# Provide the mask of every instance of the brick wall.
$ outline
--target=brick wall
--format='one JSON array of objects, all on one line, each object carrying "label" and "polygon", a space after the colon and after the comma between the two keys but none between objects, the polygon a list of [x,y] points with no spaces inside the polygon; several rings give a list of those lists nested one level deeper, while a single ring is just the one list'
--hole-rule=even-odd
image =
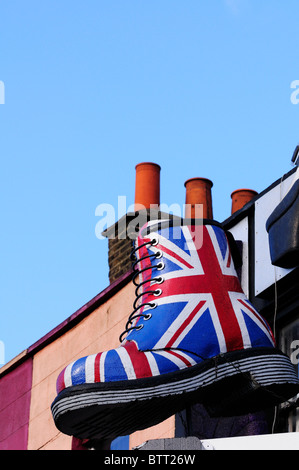
[{"label": "brick wall", "polygon": [[132,266],[132,262],[130,258],[130,254],[133,247],[133,243],[131,239],[119,239],[117,238],[113,239],[108,239],[108,247],[109,251],[108,254],[109,274],[109,278],[110,284],[116,280],[121,276],[126,273],[130,270]]},{"label": "brick wall", "polygon": [[115,224],[107,229],[102,235],[108,238],[108,253],[109,275],[110,284],[116,280],[121,276],[125,274],[132,269],[132,261],[130,257],[131,252],[134,247],[134,241],[139,229],[149,220],[178,218],[170,214],[161,212],[156,209],[150,209],[127,214],[123,217]]},{"label": "brick wall", "polygon": [[130,257],[132,251],[134,247],[134,240],[138,232],[138,228],[146,222],[148,218],[148,214],[146,210],[142,215],[135,213],[130,213],[121,218],[117,223],[107,229],[102,235],[108,238],[108,253],[109,279],[110,283],[114,282],[121,276],[125,274],[132,269],[132,261]]}]

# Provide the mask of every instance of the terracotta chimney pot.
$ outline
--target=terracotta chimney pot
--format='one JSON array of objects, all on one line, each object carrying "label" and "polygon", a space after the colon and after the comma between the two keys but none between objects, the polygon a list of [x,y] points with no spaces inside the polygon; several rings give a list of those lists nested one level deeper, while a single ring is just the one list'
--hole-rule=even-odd
[{"label": "terracotta chimney pot", "polygon": [[240,189],[233,191],[231,195],[232,205],[231,214],[232,214],[244,207],[244,205],[248,203],[250,201],[258,194],[256,191],[249,189]]},{"label": "terracotta chimney pot", "polygon": [[185,181],[186,193],[186,209],[185,218],[196,218],[195,204],[203,204],[203,218],[209,219],[213,219],[212,197],[211,190],[213,183],[209,179],[203,178],[192,178]]},{"label": "terracotta chimney pot", "polygon": [[149,209],[151,205],[155,205],[158,207],[160,204],[160,172],[161,168],[158,164],[149,162],[144,162],[136,165],[135,169],[136,171],[135,194],[135,210],[137,211],[144,208]]}]

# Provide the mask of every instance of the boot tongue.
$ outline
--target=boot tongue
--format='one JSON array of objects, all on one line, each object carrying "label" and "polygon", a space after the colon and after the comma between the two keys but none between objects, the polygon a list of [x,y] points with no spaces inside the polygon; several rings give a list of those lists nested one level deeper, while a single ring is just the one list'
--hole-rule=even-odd
[{"label": "boot tongue", "polygon": [[[153,275],[153,265],[157,264],[155,257],[149,257],[149,255],[153,255],[157,250],[157,247],[150,244],[144,244],[150,242],[155,238],[153,234],[157,231],[160,227],[161,220],[156,220],[147,222],[140,230],[135,242],[135,248],[137,249],[135,253],[138,262],[135,269],[139,271],[139,275],[136,279],[138,284],[142,284],[138,289],[138,294],[142,294],[143,292],[151,290],[151,280],[154,276]],[[139,305],[147,302],[150,294],[144,294],[139,300]],[[140,317],[135,320],[135,325],[139,322]],[[140,310],[140,314],[143,312],[144,306]],[[166,220],[167,224],[170,221]]]},{"label": "boot tongue", "polygon": [[[136,250],[136,258],[141,261],[137,264],[138,271],[141,271],[146,268],[150,268],[152,264],[152,258],[147,257],[154,253],[150,244],[144,246],[144,243],[152,241],[152,237],[150,234],[151,230],[147,223],[141,229],[135,243],[136,248],[141,247]],[[152,273],[152,269],[147,269],[139,274],[139,283],[140,283],[151,278]],[[144,287],[139,289],[139,294],[145,290]]]},{"label": "boot tongue", "polygon": [[176,225],[181,225],[181,219],[178,219],[178,221],[170,219],[158,219],[154,220],[151,220],[144,224],[140,230],[139,233],[138,237],[147,238],[147,237],[150,233],[155,232],[163,228],[166,228],[171,226],[175,224]]},{"label": "boot tongue", "polygon": [[[173,227],[180,227],[185,225],[192,226],[201,226],[205,224],[204,219],[192,220],[187,219],[183,219],[177,216],[173,216],[172,218],[166,219],[154,219],[149,221],[143,225],[139,232],[139,236],[145,237],[152,232],[156,232],[162,229]],[[219,223],[210,220],[206,220],[209,224],[214,223],[212,224],[220,225]]]}]

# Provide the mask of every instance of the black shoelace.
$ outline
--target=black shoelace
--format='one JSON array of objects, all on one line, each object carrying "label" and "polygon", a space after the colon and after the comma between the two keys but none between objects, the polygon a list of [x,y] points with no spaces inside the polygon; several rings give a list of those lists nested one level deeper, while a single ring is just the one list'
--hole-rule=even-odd
[{"label": "black shoelace", "polygon": [[140,302],[140,299],[145,295],[151,294],[157,296],[162,293],[161,289],[149,290],[145,290],[139,293],[139,289],[147,283],[153,282],[162,284],[163,280],[162,276],[150,278],[139,283],[138,280],[140,274],[150,269],[156,268],[157,270],[161,270],[164,268],[164,264],[161,260],[158,264],[153,265],[152,263],[148,266],[142,269],[138,269],[138,264],[147,259],[154,260],[160,258],[163,253],[159,250],[155,253],[138,258],[136,254],[143,246],[154,246],[159,242],[154,237],[152,240],[142,244],[131,252],[131,258],[133,262],[133,282],[136,287],[135,292],[136,297],[133,304],[133,311],[130,315],[123,331],[119,338],[120,342],[122,342],[125,336],[132,330],[138,330],[142,329],[144,325],[142,324],[136,326],[132,326],[134,320],[141,317],[146,321],[150,319],[152,315],[149,313],[140,313],[140,309],[145,306],[147,306],[151,309],[155,308],[158,305],[154,302]]}]

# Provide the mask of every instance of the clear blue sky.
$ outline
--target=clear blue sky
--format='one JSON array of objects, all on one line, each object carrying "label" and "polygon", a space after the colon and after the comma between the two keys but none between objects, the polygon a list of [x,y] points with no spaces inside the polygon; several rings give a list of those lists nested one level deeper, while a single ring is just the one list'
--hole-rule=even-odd
[{"label": "clear blue sky", "polygon": [[232,191],[243,186],[261,191],[292,168],[290,159],[299,139],[299,106],[291,103],[291,83],[299,78],[298,0],[85,0],[0,0],[0,80],[5,84],[5,104],[0,104],[1,206],[0,260],[0,340],[5,344],[5,358],[7,362],[56,326],[108,285],[107,241],[100,240],[95,236],[96,207],[103,203],[117,204],[118,195],[125,195],[129,206],[134,200],[135,165],[145,160],[161,164],[161,202],[184,204],[186,179],[197,176],[209,178],[214,182],[213,192],[214,218],[221,221],[230,215]]}]

